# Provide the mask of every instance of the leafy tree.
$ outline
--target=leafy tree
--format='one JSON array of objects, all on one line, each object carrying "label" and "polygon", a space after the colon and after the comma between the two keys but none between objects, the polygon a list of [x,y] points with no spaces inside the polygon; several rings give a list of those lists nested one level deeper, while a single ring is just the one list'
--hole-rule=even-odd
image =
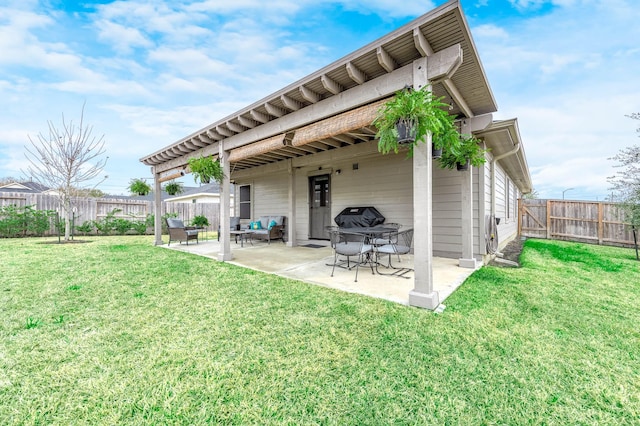
[{"label": "leafy tree", "polygon": [[537,199],[539,198],[539,194],[537,190],[533,189],[532,190],[532,191],[528,193],[523,195],[523,198],[526,199]]},{"label": "leafy tree", "polygon": [[9,176],[5,177],[0,177],[0,186],[6,185],[9,184],[20,181],[19,179]]},{"label": "leafy tree", "polygon": [[[622,169],[608,179],[612,186],[612,190],[616,191],[616,198],[620,201],[620,205],[624,214],[624,220],[632,226],[636,249],[636,256],[639,261],[637,231],[640,227],[640,145],[635,145],[620,150],[616,156],[609,158],[619,162],[615,167]],[[640,113],[634,113],[627,116],[633,119],[640,120]],[[635,130],[640,133],[640,128]]]},{"label": "leafy tree", "polygon": [[29,135],[30,146],[26,146],[26,157],[30,164],[23,173],[41,184],[56,190],[65,220],[65,229],[64,240],[69,241],[71,232],[72,198],[77,190],[84,188],[86,184],[99,176],[106,164],[108,157],[101,157],[105,154],[104,141],[104,135],[97,137],[92,136],[93,127],[85,124],[84,119],[84,106],[83,104],[79,124],[66,120],[63,113],[62,118],[62,127],[56,126],[52,121],[48,121],[48,136],[40,132],[34,140]]}]

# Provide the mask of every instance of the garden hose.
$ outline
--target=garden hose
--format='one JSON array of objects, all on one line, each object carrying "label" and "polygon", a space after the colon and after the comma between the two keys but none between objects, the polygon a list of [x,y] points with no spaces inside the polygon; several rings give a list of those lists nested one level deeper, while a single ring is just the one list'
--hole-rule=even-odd
[{"label": "garden hose", "polygon": [[498,234],[496,220],[494,215],[488,215],[486,218],[485,236],[486,246],[487,253],[492,255],[497,253],[498,247]]}]

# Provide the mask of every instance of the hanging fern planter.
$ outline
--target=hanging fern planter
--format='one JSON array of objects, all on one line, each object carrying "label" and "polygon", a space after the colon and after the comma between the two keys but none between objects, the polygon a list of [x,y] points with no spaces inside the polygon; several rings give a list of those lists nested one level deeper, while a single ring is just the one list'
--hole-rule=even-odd
[{"label": "hanging fern planter", "polygon": [[402,145],[411,144],[415,142],[416,138],[416,127],[415,120],[403,118],[397,121],[395,127],[398,135],[397,140],[398,145]]},{"label": "hanging fern planter", "polygon": [[409,146],[409,157],[413,152],[413,147],[417,144],[424,141],[426,135],[431,133],[433,145],[432,156],[438,159],[442,153],[442,149],[457,141],[459,135],[453,123],[454,118],[447,113],[448,105],[442,102],[442,98],[438,98],[425,88],[418,90],[407,88],[396,93],[394,97],[384,104],[373,123],[377,129],[378,147],[379,152],[386,154],[390,152],[397,153],[400,146]]}]

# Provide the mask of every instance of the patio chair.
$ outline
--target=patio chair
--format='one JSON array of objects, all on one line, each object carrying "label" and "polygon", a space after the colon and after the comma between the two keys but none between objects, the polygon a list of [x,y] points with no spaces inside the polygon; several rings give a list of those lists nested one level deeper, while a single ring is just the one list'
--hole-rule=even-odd
[{"label": "patio chair", "polygon": [[[365,243],[367,236],[364,234],[360,234],[342,231],[338,229],[332,229],[329,231],[330,235],[331,246],[334,251],[334,259],[331,277],[333,277],[336,266],[350,270],[354,267],[351,264],[351,257],[357,257],[355,264],[356,271],[355,280],[356,283],[360,264],[364,262],[371,263],[372,245]],[[373,266],[370,263],[372,274],[374,274]],[[346,260],[340,260],[340,256],[346,257]]]},{"label": "patio chair", "polygon": [[[410,278],[403,275],[414,270],[410,268],[393,266],[391,260],[392,255],[396,255],[400,261],[400,256],[410,253],[414,233],[413,229],[405,229],[407,230],[400,231],[390,236],[390,243],[379,246],[374,246],[374,250],[376,254],[376,273],[383,275],[393,275],[405,278]],[[384,273],[379,271],[379,259],[380,255],[388,255],[388,263],[387,268],[393,269],[394,271],[390,273]]]},{"label": "patio chair", "polygon": [[372,239],[372,245],[376,246],[380,246],[393,243],[392,238],[397,235],[397,231],[403,226],[398,223],[384,223],[382,226],[385,228],[389,228],[394,230],[385,235]]},{"label": "patio chair", "polygon": [[[236,231],[240,230],[241,225],[240,224],[240,217],[230,217],[230,221],[229,228],[230,231]],[[219,242],[221,233],[220,226],[218,226],[218,236],[217,238]],[[236,244],[237,242],[237,234],[236,236]]]},{"label": "patio chair", "polygon": [[199,229],[191,226],[185,226],[182,220],[169,218],[166,218],[166,222],[169,234],[169,241],[168,245],[170,245],[171,241],[179,241],[180,243],[184,240],[188,246],[189,240],[196,240],[196,243],[199,243],[198,238]]}]

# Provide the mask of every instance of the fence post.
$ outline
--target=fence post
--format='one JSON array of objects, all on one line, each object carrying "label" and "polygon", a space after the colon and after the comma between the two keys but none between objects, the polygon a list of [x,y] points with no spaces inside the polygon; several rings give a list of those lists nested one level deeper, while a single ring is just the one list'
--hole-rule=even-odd
[{"label": "fence post", "polygon": [[518,225],[517,233],[518,237],[522,237],[522,219],[523,211],[522,213],[523,205],[523,200],[522,198],[518,198],[518,210],[517,208],[518,214],[518,218],[517,227]]},{"label": "fence post", "polygon": [[551,210],[552,202],[551,200],[547,200],[546,205],[546,239],[551,239],[552,236],[551,231]]},{"label": "fence post", "polygon": [[603,244],[604,222],[603,224],[603,203],[599,201],[598,206],[598,244],[601,245]]}]

